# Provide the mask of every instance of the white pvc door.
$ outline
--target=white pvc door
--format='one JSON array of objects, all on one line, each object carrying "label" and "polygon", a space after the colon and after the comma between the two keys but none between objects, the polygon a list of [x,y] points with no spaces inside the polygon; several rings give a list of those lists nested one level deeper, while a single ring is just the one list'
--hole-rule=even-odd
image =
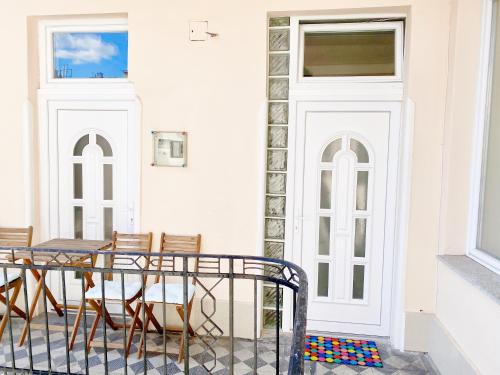
[{"label": "white pvc door", "polygon": [[389,305],[391,288],[390,279],[383,274],[390,271],[390,265],[383,263],[392,259],[390,212],[391,208],[387,195],[392,191],[389,186],[389,168],[391,161],[389,157],[391,134],[391,124],[399,118],[399,111],[383,105],[356,103],[305,103],[299,103],[298,118],[299,131],[297,140],[299,163],[302,162],[302,174],[298,183],[301,248],[302,264],[308,275],[310,284],[308,314],[308,329],[326,331],[383,335],[388,335]]},{"label": "white pvc door", "polygon": [[[111,239],[112,230],[125,231],[132,230],[127,207],[127,123],[128,115],[126,111],[84,110],[59,110],[57,118],[58,137],[59,203],[59,236],[63,238],[73,238],[93,240]],[[81,286],[80,275],[66,273],[68,300],[81,298]]]}]

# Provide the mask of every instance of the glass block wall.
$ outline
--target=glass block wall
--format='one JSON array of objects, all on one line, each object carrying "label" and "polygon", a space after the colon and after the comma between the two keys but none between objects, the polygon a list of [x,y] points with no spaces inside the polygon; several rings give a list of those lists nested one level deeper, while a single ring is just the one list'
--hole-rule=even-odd
[{"label": "glass block wall", "polygon": [[[290,17],[269,18],[268,43],[268,96],[267,133],[267,155],[265,213],[264,248],[264,256],[283,259],[284,254],[287,163],[288,129],[289,64],[290,56],[289,52],[290,42]],[[274,327],[277,317],[275,312],[277,287],[269,285],[263,285],[263,318],[264,328]],[[280,305],[282,308],[283,292],[280,288]],[[265,273],[272,273],[273,269],[267,269]],[[279,316],[280,324],[282,320],[280,312]]]}]

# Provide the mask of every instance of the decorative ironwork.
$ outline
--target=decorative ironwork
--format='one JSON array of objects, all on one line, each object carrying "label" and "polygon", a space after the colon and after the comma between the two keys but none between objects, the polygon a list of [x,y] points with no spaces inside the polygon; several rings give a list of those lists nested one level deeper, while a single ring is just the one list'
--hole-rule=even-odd
[{"label": "decorative ironwork", "polygon": [[[5,285],[2,292],[7,302],[14,296],[8,286],[14,281],[8,275],[18,273],[23,285],[24,309],[28,311],[28,292],[26,272],[36,271],[40,274],[44,323],[41,327],[49,338],[49,303],[57,303],[50,299],[51,294],[46,284],[45,278],[49,271],[60,273],[62,284],[61,312],[64,317],[65,342],[68,354],[72,346],[69,337],[70,328],[67,316],[67,277],[64,272],[80,272],[84,275],[97,274],[93,283],[91,277],[81,277],[81,291],[83,296],[95,281],[101,281],[102,295],[109,293],[104,286],[105,281],[115,276],[117,285],[121,285],[122,306],[125,299],[125,277],[140,277],[142,294],[148,287],[145,280],[147,276],[157,276],[165,284],[165,278],[177,277],[182,279],[182,301],[177,302],[183,306],[184,322],[182,331],[185,353],[184,365],[185,373],[189,372],[190,325],[187,306],[189,302],[188,286],[191,281],[197,286],[201,320],[194,331],[203,351],[196,354],[210,358],[201,365],[210,373],[216,368],[217,361],[216,344],[226,335],[229,340],[229,374],[234,372],[234,283],[243,280],[253,281],[253,301],[254,361],[256,365],[258,354],[257,348],[258,314],[257,283],[262,282],[276,287],[276,338],[276,373],[279,373],[280,323],[282,296],[281,287],[292,291],[294,312],[293,335],[290,350],[288,374],[302,374],[307,302],[307,279],[303,270],[294,264],[283,260],[260,257],[203,254],[163,253],[150,253],[110,251],[69,250],[39,248],[10,248],[0,247],[0,272],[3,276]],[[26,325],[29,360],[26,368],[16,363],[12,326],[11,311],[6,312],[9,344],[14,354],[9,362],[0,363],[0,369],[19,372],[38,373],[32,361],[32,341],[31,334],[35,326],[28,317]],[[218,295],[229,292],[229,331],[225,332],[216,318]],[[102,323],[103,343],[106,348],[122,344],[109,340],[106,323],[116,330],[115,317],[104,318]],[[86,304],[82,302],[80,310],[83,314],[83,328],[84,342],[87,343],[87,330],[90,317]],[[142,307],[141,329],[144,339],[144,346],[147,339],[147,324],[143,325],[146,309]],[[51,351],[50,340],[47,341],[48,368],[52,373],[50,355]],[[70,355],[66,354],[66,373],[71,373]],[[163,286],[162,297],[164,325],[166,293]],[[165,330],[163,330],[163,355],[166,363],[166,351]],[[144,369],[147,373],[147,351],[144,347]],[[97,266],[95,261],[99,256],[108,260]],[[127,333],[123,337],[123,350],[127,344]],[[144,307],[148,303],[141,297],[138,301]],[[108,358],[104,351],[104,363],[107,370]],[[88,355],[86,351],[85,364],[88,372]],[[122,310],[123,324],[125,324],[125,314]],[[108,261],[113,257],[113,262]]]}]

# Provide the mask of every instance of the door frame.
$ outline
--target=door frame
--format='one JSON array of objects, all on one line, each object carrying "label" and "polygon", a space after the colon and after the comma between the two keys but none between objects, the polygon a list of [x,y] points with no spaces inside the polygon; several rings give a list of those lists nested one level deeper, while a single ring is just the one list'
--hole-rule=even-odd
[{"label": "door frame", "polygon": [[53,128],[56,123],[57,110],[71,109],[78,110],[117,110],[128,111],[128,152],[130,165],[128,178],[129,190],[127,194],[127,203],[129,210],[129,219],[134,232],[140,231],[140,173],[141,149],[140,145],[141,134],[140,130],[141,108],[140,102],[137,98],[131,85],[126,88],[95,90],[69,89],[38,89],[39,149],[39,169],[40,183],[39,187],[40,207],[40,241],[58,237],[59,233],[58,162],[57,154],[51,150],[57,139],[57,129]]},{"label": "door frame", "polygon": [[[313,16],[302,16],[290,17],[290,68],[288,141],[286,218],[285,237],[285,259],[301,263],[300,252],[296,250],[299,245],[294,241],[294,233],[296,222],[295,184],[297,163],[296,158],[297,104],[301,101],[328,101],[399,102],[401,106],[401,118],[399,122],[398,153],[397,167],[394,172],[397,193],[394,197],[394,250],[392,256],[392,271],[389,276],[392,282],[392,290],[389,300],[390,322],[389,335],[392,346],[403,351],[405,338],[405,293],[406,259],[411,191],[414,109],[414,104],[404,91],[405,81],[405,71],[409,68],[404,58],[401,82],[336,82],[316,84],[306,84],[298,82],[300,26],[302,20],[309,22],[330,20],[334,21],[354,19],[372,19],[381,18],[381,14],[353,14],[351,15]],[[292,296],[284,294],[283,329],[291,331],[293,319]],[[383,19],[403,20],[408,16],[402,12],[392,14],[383,14]],[[405,31],[402,43],[407,47],[407,34]],[[403,50],[403,56],[407,55],[408,47]]]}]

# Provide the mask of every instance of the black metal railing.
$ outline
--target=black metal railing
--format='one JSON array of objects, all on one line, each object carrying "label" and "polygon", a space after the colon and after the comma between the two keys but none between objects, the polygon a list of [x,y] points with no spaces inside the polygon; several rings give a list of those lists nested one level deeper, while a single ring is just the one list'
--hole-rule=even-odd
[{"label": "black metal railing", "polygon": [[[156,367],[163,374],[172,373],[172,362],[188,375],[194,362],[208,373],[212,373],[224,367],[230,375],[234,373],[239,360],[234,353],[243,346],[252,353],[252,359],[244,358],[246,364],[257,374],[264,355],[269,362],[269,353],[275,352],[269,365],[275,368],[276,373],[304,374],[303,352],[306,326],[307,296],[307,277],[301,268],[287,261],[261,257],[203,254],[149,253],[0,247],[0,278],[3,282],[0,291],[5,306],[16,300],[17,308],[5,308],[3,325],[6,330],[3,335],[0,351],[0,373],[48,373],[87,374],[94,373],[92,365],[99,363],[100,372],[129,374],[137,369],[146,374],[153,359],[164,366]],[[264,282],[276,288],[275,305],[276,322],[274,328],[262,335],[260,319],[261,296],[259,284]],[[176,304],[183,323],[178,337],[166,325],[174,318],[167,314],[167,303],[172,304],[167,288],[174,283],[182,287],[182,295]],[[281,330],[281,311],[283,304],[282,298],[291,298],[293,307],[292,332],[288,333]],[[155,313],[145,296],[152,283],[151,278],[162,284],[159,311]],[[172,337],[182,339],[183,352],[175,362],[167,347],[167,342],[175,341]],[[141,285],[132,304],[128,305],[127,285]],[[190,318],[191,305],[190,284],[195,284],[197,309]],[[106,282],[112,279],[119,288],[119,299],[110,295]],[[139,350],[143,353],[141,361],[130,359],[137,353],[130,350],[131,344],[136,345],[140,337]],[[239,338],[235,328],[242,328],[252,333],[250,338]],[[235,302],[245,301],[246,312],[235,311]],[[156,321],[157,332],[148,329],[149,315]],[[100,325],[90,323],[100,311],[102,317]],[[80,305],[70,305],[75,293],[79,295]],[[189,319],[196,321],[194,331],[190,333]],[[117,301],[120,309],[108,312],[107,306],[115,306]],[[109,358],[112,349],[119,353],[119,358]],[[89,349],[92,343],[97,345],[96,337],[102,341],[93,349]],[[97,299],[91,289],[100,288]],[[78,313],[72,315],[69,310],[79,307]],[[30,319],[30,310],[39,312]],[[38,309],[32,304],[39,297]],[[27,314],[24,319],[18,310]],[[23,283],[17,291],[16,283]],[[57,307],[53,313],[50,304]],[[125,310],[130,307],[135,314]],[[51,289],[58,289],[53,295]]]}]

